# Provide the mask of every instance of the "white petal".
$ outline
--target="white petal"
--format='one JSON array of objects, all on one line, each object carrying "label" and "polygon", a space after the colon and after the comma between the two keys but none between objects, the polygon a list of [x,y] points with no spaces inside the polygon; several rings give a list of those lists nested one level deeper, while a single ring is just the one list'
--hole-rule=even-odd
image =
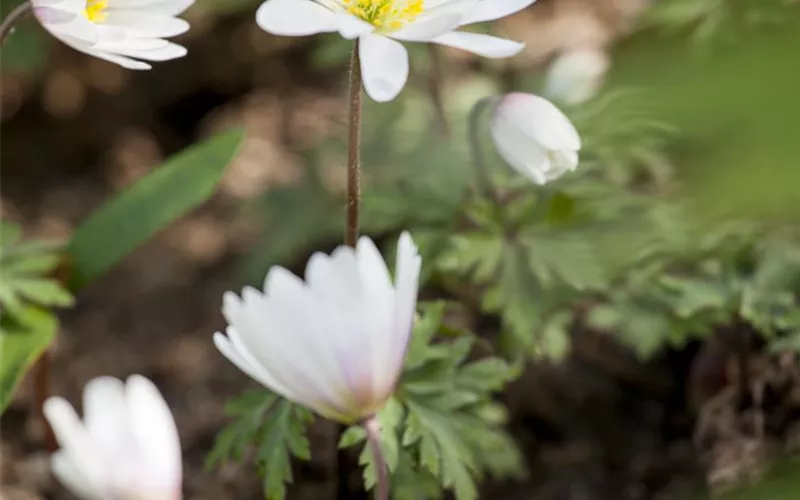
[{"label": "white petal", "polygon": [[495,20],[502,18],[517,12],[532,4],[537,0],[480,0],[477,5],[462,21],[462,25]]},{"label": "white petal", "polygon": [[541,185],[545,184],[548,180],[546,173],[551,167],[548,152],[541,144],[530,137],[514,123],[506,119],[499,117],[492,121],[491,134],[500,155],[516,171],[536,184]]},{"label": "white petal", "polygon": [[364,291],[364,308],[367,337],[365,341],[369,358],[373,382],[372,393],[379,399],[387,395],[386,390],[395,380],[396,374],[387,369],[391,364],[393,349],[393,319],[395,293],[387,267],[379,251],[368,237],[361,237],[358,242],[356,252],[361,283]]},{"label": "white petal", "polygon": [[[250,358],[252,364],[262,368],[256,371],[262,379],[266,379],[269,387],[284,396],[329,417],[346,413],[345,405],[348,392],[335,384],[335,375],[326,370],[326,364],[315,362],[307,355],[310,347],[323,350],[329,345],[317,342],[317,347],[307,343],[316,339],[310,338],[299,320],[308,317],[309,311],[304,308],[302,303],[279,304],[274,301],[280,297],[266,298],[251,288],[245,288],[242,302],[232,294],[226,294],[223,312],[232,329],[227,333],[240,356],[246,361]],[[268,276],[268,281],[274,282],[282,273],[273,267]],[[327,352],[330,359],[335,360],[335,353]]]},{"label": "white petal", "polygon": [[[291,394],[290,390],[275,380],[252,356],[243,344],[234,327],[228,327],[227,332],[227,336],[219,332],[215,333],[213,339],[215,345],[222,354],[238,368],[257,382],[274,391],[291,399],[287,394]],[[232,340],[236,337],[236,343]]]},{"label": "white petal", "polygon": [[72,406],[65,399],[58,397],[51,397],[44,403],[43,410],[44,414],[51,426],[64,455],[82,475],[93,489],[100,491],[104,490],[104,464],[93,441],[85,428],[80,421]]},{"label": "white petal", "polygon": [[267,0],[258,9],[256,15],[256,22],[262,29],[271,34],[285,36],[305,36],[320,33],[337,31],[338,27],[336,13],[311,0]]},{"label": "white petal", "polygon": [[126,386],[127,410],[142,466],[147,472],[140,480],[145,482],[143,491],[171,492],[180,487],[182,474],[181,448],[178,433],[172,413],[155,385],[143,376],[134,375],[128,378]]},{"label": "white petal", "polygon": [[553,151],[560,150],[579,150],[581,146],[580,138],[577,131],[567,117],[554,105],[549,101],[536,95],[516,92],[506,95],[495,108],[494,117],[506,120],[526,133],[533,140],[540,143],[545,149]]},{"label": "white petal", "polygon": [[195,0],[114,0],[108,5],[109,10],[128,9],[139,9],[152,14],[160,14],[170,16],[176,16],[182,13],[186,10],[193,4]]},{"label": "white petal", "polygon": [[[164,61],[174,59],[185,56],[187,51],[184,47],[167,41],[166,44],[153,48],[148,49],[140,48],[123,43],[118,45],[110,46],[106,44],[98,44],[97,49],[114,53],[120,55],[150,61]],[[151,39],[142,39],[145,40],[153,40]]]},{"label": "white petal", "polygon": [[82,13],[85,8],[86,0],[32,0],[31,3],[34,9],[41,7],[48,7],[68,11],[75,13]]},{"label": "white petal", "polygon": [[83,392],[83,409],[85,426],[93,441],[106,457],[125,456],[127,443],[126,413],[126,406],[124,392],[124,384],[118,379],[111,377],[98,377],[87,383]]},{"label": "white petal", "polygon": [[137,37],[165,38],[179,35],[187,31],[190,27],[188,22],[179,18],[145,12],[141,12],[137,10],[109,10],[104,23],[110,26],[124,27],[129,29],[128,36]]},{"label": "white petal", "polygon": [[69,45],[74,46],[74,45],[87,46],[96,43],[99,38],[99,34],[96,26],[82,15],[64,10],[46,7],[38,7],[34,11],[36,17],[49,32]]},{"label": "white petal", "polygon": [[152,65],[126,57],[110,53],[89,49],[81,49],[81,51],[92,56],[117,64],[127,69],[136,70],[150,70]]},{"label": "white petal", "polygon": [[104,39],[100,42],[91,48],[95,50],[114,52],[128,50],[132,50],[147,51],[161,48],[170,43],[165,40],[157,38],[127,38],[123,37],[119,39]]},{"label": "white petal", "polygon": [[449,13],[430,17],[414,22],[408,24],[402,28],[389,34],[391,38],[407,41],[428,41],[433,39],[438,36],[451,31],[459,26],[461,19],[461,15],[457,13]]},{"label": "white petal", "polygon": [[483,34],[463,32],[452,32],[443,34],[431,40],[435,43],[461,49],[486,57],[495,58],[503,58],[512,56],[518,53],[524,48],[524,44],[505,39]]},{"label": "white petal", "polygon": [[602,83],[603,78],[610,64],[607,54],[603,50],[585,48],[569,50],[558,57],[551,65],[547,73],[544,93],[548,98],[572,104],[576,104],[586,101],[595,95]]},{"label": "white petal", "polygon": [[393,335],[393,344],[394,364],[390,365],[387,369],[398,375],[401,371],[415,315],[418,289],[418,283],[421,266],[421,259],[417,248],[408,232],[403,232],[398,240],[395,275],[395,282],[396,296],[394,308]]},{"label": "white petal", "polygon": [[382,36],[369,34],[359,38],[359,51],[363,81],[366,93],[377,102],[386,102],[395,98],[401,91],[408,77],[409,71],[408,53],[404,47],[398,42]]},{"label": "white petal", "polygon": [[90,483],[84,474],[80,471],[66,454],[61,451],[56,451],[51,457],[51,470],[61,483],[74,494],[80,498],[88,500],[103,500],[108,496],[106,492],[96,490],[97,486]]}]

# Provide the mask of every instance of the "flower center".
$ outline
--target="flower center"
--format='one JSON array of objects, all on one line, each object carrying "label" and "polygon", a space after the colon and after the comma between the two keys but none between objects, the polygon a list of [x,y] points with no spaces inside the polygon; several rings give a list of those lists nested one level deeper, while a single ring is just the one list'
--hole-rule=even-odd
[{"label": "flower center", "polygon": [[86,0],[86,4],[84,14],[87,19],[92,22],[103,22],[107,17],[107,13],[105,12],[108,6],[108,0]]},{"label": "flower center", "polygon": [[424,11],[424,0],[342,0],[347,11],[365,21],[375,26],[380,29],[391,30],[396,30],[413,21]]}]

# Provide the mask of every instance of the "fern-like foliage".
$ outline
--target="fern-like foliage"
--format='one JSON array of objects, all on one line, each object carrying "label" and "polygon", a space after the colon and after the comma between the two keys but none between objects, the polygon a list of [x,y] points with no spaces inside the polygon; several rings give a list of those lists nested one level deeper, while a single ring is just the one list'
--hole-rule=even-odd
[{"label": "fern-like foliage", "polygon": [[2,311],[16,317],[24,316],[26,308],[33,306],[48,307],[66,307],[73,304],[73,296],[53,278],[49,277],[61,261],[57,246],[39,242],[21,243],[20,228],[6,221],[2,221],[0,228],[0,268],[3,278],[0,282],[0,304]]},{"label": "fern-like foliage", "polygon": [[234,417],[234,421],[218,434],[214,445],[206,460],[206,467],[212,467],[231,459],[241,462],[251,447],[255,449],[255,461],[263,480],[264,496],[269,500],[285,498],[287,483],[292,483],[293,479],[291,464],[292,457],[304,460],[310,459],[310,444],[305,434],[309,425],[313,420],[313,415],[307,410],[286,400],[265,388],[248,392],[230,402],[226,409],[228,414]]}]

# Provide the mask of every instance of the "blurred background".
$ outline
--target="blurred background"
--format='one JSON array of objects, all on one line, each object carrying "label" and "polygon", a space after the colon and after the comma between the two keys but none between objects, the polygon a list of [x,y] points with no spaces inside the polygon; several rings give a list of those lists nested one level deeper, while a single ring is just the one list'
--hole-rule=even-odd
[{"label": "blurred background", "polygon": [[[800,476],[792,455],[800,444],[800,373],[794,353],[800,346],[800,10],[795,0],[540,0],[524,11],[479,29],[526,43],[525,52],[510,60],[487,60],[457,50],[410,44],[411,80],[398,99],[384,105],[365,100],[363,231],[388,244],[401,229],[410,229],[425,254],[424,298],[448,299],[462,306],[459,320],[503,354],[523,353],[528,362],[519,380],[498,397],[509,406],[509,428],[523,454],[527,474],[485,481],[483,498],[547,500],[688,499],[706,497],[776,499],[800,498]],[[351,45],[335,36],[280,39],[256,27],[254,0],[200,0],[186,14],[192,30],[175,41],[188,47],[188,55],[139,74],[78,53],[57,42],[30,18],[2,47],[0,174],[1,216],[22,225],[24,237],[63,241],[93,209],[158,166],[168,156],[226,129],[243,126],[246,138],[212,198],[78,294],[76,306],[60,314],[62,326],[52,350],[52,391],[77,402],[84,383],[97,375],[145,374],[158,384],[176,415],[184,450],[186,499],[263,499],[261,480],[250,462],[204,467],[205,457],[226,421],[225,402],[253,384],[214,350],[210,336],[224,325],[220,312],[222,292],[260,282],[271,264],[301,270],[312,251],[332,249],[342,238],[346,119],[345,78]],[[530,187],[503,164],[487,140],[485,147],[503,216],[475,192],[466,126],[470,107],[481,97],[509,91],[535,92],[557,102],[581,131],[583,146],[579,170],[543,188]],[[2,500],[69,498],[48,476],[42,431],[31,415],[33,388],[26,380],[2,419]],[[313,460],[298,465],[289,498],[332,499],[342,495],[329,426],[312,429]],[[349,498],[359,498],[357,470]],[[16,3],[2,0],[4,16]]]}]

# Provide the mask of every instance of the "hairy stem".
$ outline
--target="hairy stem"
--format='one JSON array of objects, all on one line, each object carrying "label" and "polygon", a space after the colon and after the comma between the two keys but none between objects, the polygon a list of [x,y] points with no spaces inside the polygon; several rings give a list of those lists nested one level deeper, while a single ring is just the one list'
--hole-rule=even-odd
[{"label": "hairy stem", "polygon": [[17,22],[27,16],[32,10],[32,6],[29,1],[25,1],[14,9],[9,14],[0,24],[0,46],[4,43],[6,39],[13,29]]},{"label": "hairy stem", "polygon": [[493,97],[485,97],[478,101],[473,107],[470,113],[469,122],[469,137],[470,151],[475,169],[476,179],[478,186],[478,192],[493,201],[496,205],[500,206],[500,199],[492,183],[481,145],[480,120],[481,116],[485,109],[490,108],[494,103],[497,98]]},{"label": "hairy stem", "polygon": [[345,244],[355,248],[359,233],[360,169],[360,141],[362,105],[362,83],[359,54],[359,43],[356,39],[353,49],[350,67],[348,147],[347,182],[347,188]]},{"label": "hairy stem", "polygon": [[385,459],[382,450],[380,442],[380,425],[376,417],[372,416],[363,423],[367,436],[368,442],[375,459],[377,481],[375,499],[378,500],[389,500],[389,484]]}]

